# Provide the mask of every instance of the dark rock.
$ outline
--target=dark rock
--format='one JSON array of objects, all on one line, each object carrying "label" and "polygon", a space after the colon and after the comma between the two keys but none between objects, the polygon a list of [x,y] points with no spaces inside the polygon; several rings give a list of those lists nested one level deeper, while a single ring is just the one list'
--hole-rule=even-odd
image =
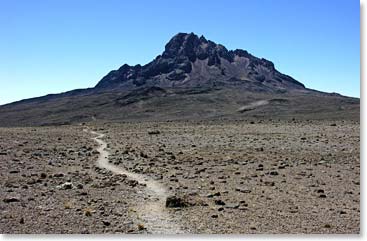
[{"label": "dark rock", "polygon": [[221,61],[218,55],[213,55],[209,56],[208,62],[208,66],[211,66],[216,65],[220,66],[221,62]]},{"label": "dark rock", "polygon": [[62,173],[56,173],[52,176],[57,177],[63,177],[66,176]]},{"label": "dark rock", "polygon": [[[134,187],[138,185],[140,183],[138,181],[134,180],[129,180],[127,183],[129,186]],[[107,183],[106,185],[110,186],[114,184],[111,183]]]},{"label": "dark rock", "polygon": [[221,193],[219,192],[215,192],[217,193],[209,194],[208,193],[207,197],[210,198],[217,196],[221,196]]},{"label": "dark rock", "polygon": [[270,181],[266,181],[263,183],[267,186],[274,186],[275,184],[275,183]]},{"label": "dark rock", "polygon": [[142,152],[140,152],[140,157],[147,158],[148,158],[148,155]]},{"label": "dark rock", "polygon": [[9,198],[5,198],[2,200],[6,203],[20,202],[20,199],[16,197],[7,197]]},{"label": "dark rock", "polygon": [[268,174],[273,175],[278,175],[280,174],[276,171],[272,171]]},{"label": "dark rock", "polygon": [[106,226],[110,226],[111,222],[110,224],[110,221],[106,220],[103,220],[102,223]]},{"label": "dark rock", "polygon": [[151,135],[156,135],[160,134],[160,131],[159,130],[155,130],[153,131],[149,131],[148,134]]},{"label": "dark rock", "polygon": [[56,187],[63,190],[67,190],[75,188],[74,187],[74,185],[70,182],[66,182],[62,184]]},{"label": "dark rock", "polygon": [[225,205],[225,202],[221,200],[216,200],[214,201],[216,205],[223,205],[221,206]]},{"label": "dark rock", "polygon": [[167,197],[165,206],[168,208],[180,208],[189,206],[189,203],[187,201],[180,197],[174,196],[171,196]]}]

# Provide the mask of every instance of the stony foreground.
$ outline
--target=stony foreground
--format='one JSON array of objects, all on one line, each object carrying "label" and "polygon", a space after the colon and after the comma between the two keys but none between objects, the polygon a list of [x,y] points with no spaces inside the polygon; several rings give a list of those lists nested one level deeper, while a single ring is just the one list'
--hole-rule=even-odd
[{"label": "stony foreground", "polygon": [[[350,121],[296,121],[272,121],[182,122],[103,124],[88,124],[89,128],[106,135],[102,138],[107,144],[110,163],[128,171],[145,177],[164,186],[170,194],[164,211],[169,221],[179,227],[183,233],[360,233],[360,150],[359,123]],[[0,233],[154,233],[151,224],[152,220],[145,217],[144,212],[153,214],[162,211],[149,209],[149,203],[155,201],[145,185],[126,175],[118,175],[95,165],[100,153],[96,151],[98,144],[92,139],[93,135],[85,131],[86,125],[70,126],[27,128],[0,128],[0,198]]]}]

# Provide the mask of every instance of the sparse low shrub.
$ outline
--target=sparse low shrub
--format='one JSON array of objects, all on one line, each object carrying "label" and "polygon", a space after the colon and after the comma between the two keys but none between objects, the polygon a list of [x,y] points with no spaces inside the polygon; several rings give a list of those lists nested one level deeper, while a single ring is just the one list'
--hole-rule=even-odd
[{"label": "sparse low shrub", "polygon": [[72,207],[72,203],[69,201],[68,201],[64,203],[64,208],[67,209],[71,209]]},{"label": "sparse low shrub", "polygon": [[93,211],[94,210],[88,207],[84,209],[84,215],[87,216],[92,216]]},{"label": "sparse low shrub", "polygon": [[145,228],[146,227],[142,224],[138,224],[138,230],[144,230]]}]

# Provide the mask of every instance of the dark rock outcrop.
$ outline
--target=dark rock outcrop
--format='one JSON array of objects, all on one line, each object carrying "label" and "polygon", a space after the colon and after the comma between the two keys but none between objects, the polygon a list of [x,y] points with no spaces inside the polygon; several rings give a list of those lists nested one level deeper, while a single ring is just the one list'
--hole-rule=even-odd
[{"label": "dark rock outcrop", "polygon": [[229,85],[233,85],[233,79],[238,80],[235,85],[254,86],[259,90],[269,91],[301,89],[305,86],[292,78],[277,71],[272,62],[263,58],[258,58],[250,54],[244,50],[227,50],[223,45],[217,44],[209,40],[202,36],[200,37],[192,33],[180,33],[176,35],[166,44],[164,52],[149,63],[143,66],[138,65],[132,66],[125,64],[118,69],[110,72],[96,85],[96,89],[108,89],[115,88],[132,89],[138,87],[148,86],[167,87],[205,87]]}]

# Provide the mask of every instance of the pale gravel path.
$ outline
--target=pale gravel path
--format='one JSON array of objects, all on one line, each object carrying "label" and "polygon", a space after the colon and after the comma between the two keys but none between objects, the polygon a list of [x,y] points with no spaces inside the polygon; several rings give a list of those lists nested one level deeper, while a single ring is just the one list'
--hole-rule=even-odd
[{"label": "pale gravel path", "polygon": [[127,170],[112,164],[108,161],[109,152],[106,150],[107,146],[106,142],[101,139],[106,135],[97,132],[84,129],[85,131],[98,136],[91,138],[99,144],[97,151],[100,153],[96,164],[101,168],[106,169],[116,174],[123,174],[132,179],[137,181],[141,184],[145,184],[146,186],[144,191],[150,198],[140,206],[136,207],[137,212],[145,227],[149,233],[160,234],[175,234],[184,233],[180,227],[170,216],[165,207],[165,202],[168,195],[165,187],[160,183],[144,175],[131,172]]}]

